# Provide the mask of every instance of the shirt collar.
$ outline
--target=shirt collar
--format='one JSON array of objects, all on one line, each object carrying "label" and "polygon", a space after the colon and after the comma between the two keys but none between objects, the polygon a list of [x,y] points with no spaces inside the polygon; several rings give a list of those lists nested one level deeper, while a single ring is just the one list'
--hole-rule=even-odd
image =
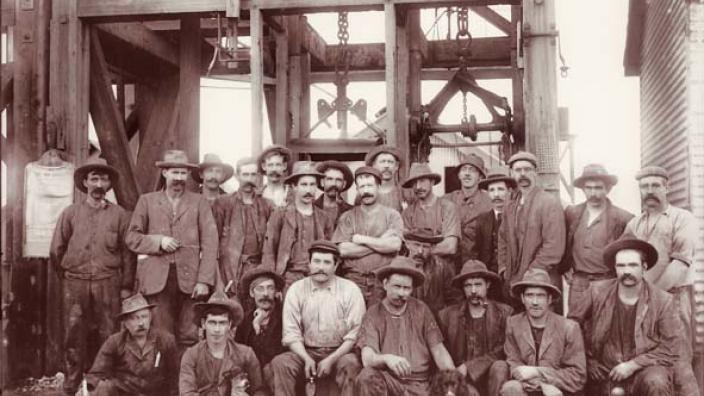
[{"label": "shirt collar", "polygon": [[337,287],[337,277],[338,276],[334,275],[331,282],[329,282],[326,286],[322,287],[318,286],[311,280],[311,289],[313,292],[318,291],[322,291],[327,290],[333,293],[334,293]]}]

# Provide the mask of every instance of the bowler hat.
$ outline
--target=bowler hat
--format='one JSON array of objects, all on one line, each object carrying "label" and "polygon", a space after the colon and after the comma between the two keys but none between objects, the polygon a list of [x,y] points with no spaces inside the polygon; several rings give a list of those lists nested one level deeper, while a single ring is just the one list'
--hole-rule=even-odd
[{"label": "bowler hat", "polygon": [[397,148],[390,146],[384,145],[376,146],[366,154],[364,161],[366,165],[371,166],[373,165],[376,158],[379,154],[385,153],[393,155],[400,164],[401,160],[401,153]]},{"label": "bowler hat", "polygon": [[601,180],[608,186],[606,187],[611,187],[617,184],[618,179],[617,176],[609,174],[608,173],[603,165],[599,164],[589,164],[584,167],[581,176],[574,180],[573,185],[578,188],[583,188],[586,181],[591,180]]},{"label": "bowler hat", "polygon": [[94,158],[86,161],[85,164],[77,168],[74,172],[74,183],[76,188],[85,193],[87,193],[87,189],[83,182],[88,174],[93,171],[108,174],[112,185],[116,184],[119,178],[119,174],[115,168],[107,164],[105,160],[101,158]]},{"label": "bowler hat", "polygon": [[240,323],[244,316],[243,306],[234,298],[229,298],[223,290],[216,290],[207,301],[194,304],[195,318],[196,324],[200,325],[201,319],[203,319],[204,313],[210,308],[219,307],[224,308],[230,312],[232,325],[236,326]]},{"label": "bowler hat", "polygon": [[194,164],[188,162],[188,158],[185,152],[182,150],[171,149],[173,150],[166,150],[163,155],[163,161],[155,161],[155,166],[159,168],[198,168],[198,165]]},{"label": "bowler hat", "polygon": [[499,280],[499,276],[493,272],[489,271],[484,263],[478,260],[473,260],[469,259],[464,263],[460,273],[451,280],[451,285],[462,290],[464,280],[468,278],[482,278],[491,282]]},{"label": "bowler hat", "polygon": [[497,182],[505,182],[508,188],[516,188],[517,186],[516,180],[514,178],[510,177],[508,169],[504,167],[498,167],[490,170],[488,174],[485,179],[479,181],[478,187],[483,190],[487,190],[490,185]]},{"label": "bowler hat", "polygon": [[404,232],[404,239],[414,241],[425,243],[434,244],[441,242],[445,238],[439,234],[434,234],[431,229],[427,228],[417,228],[405,231]]},{"label": "bowler hat", "polygon": [[315,176],[318,182],[323,176],[316,168],[313,162],[309,161],[298,161],[294,163],[292,172],[289,176],[284,179],[285,183],[293,184],[297,181],[299,177],[304,176]]},{"label": "bowler hat", "polygon": [[192,177],[197,183],[202,184],[203,180],[200,173],[204,171],[209,167],[218,166],[222,167],[224,174],[223,180],[220,181],[220,185],[232,177],[234,172],[234,168],[230,165],[222,161],[218,155],[210,153],[206,153],[202,162],[198,165],[198,169],[194,169],[192,172]]},{"label": "bowler hat", "polygon": [[369,166],[362,166],[358,168],[357,168],[355,172],[355,180],[358,176],[363,175],[370,175],[376,178],[378,182],[381,182],[382,178],[381,172],[377,169],[373,167]]},{"label": "bowler hat", "polygon": [[308,250],[309,254],[311,254],[314,252],[327,252],[331,253],[336,256],[340,255],[338,247],[335,243],[324,239],[320,239],[312,242]]},{"label": "bowler hat", "polygon": [[416,263],[412,258],[401,256],[396,256],[388,265],[376,270],[377,280],[382,281],[390,276],[394,274],[400,274],[409,276],[413,278],[414,287],[417,287],[421,285],[425,282],[425,276],[423,272],[416,267]]},{"label": "bowler hat", "polygon": [[282,291],[284,287],[284,280],[281,276],[268,266],[264,265],[260,265],[256,267],[247,271],[243,276],[241,281],[242,283],[242,290],[248,290],[252,282],[259,278],[268,278],[273,280],[277,289]]},{"label": "bowler hat", "polygon": [[479,171],[482,177],[486,177],[486,173],[484,161],[483,159],[474,153],[470,153],[465,159],[455,167],[457,173],[465,165],[470,165]]},{"label": "bowler hat", "polygon": [[533,154],[529,152],[523,151],[519,151],[509,158],[507,165],[512,168],[512,164],[518,161],[527,161],[533,164],[537,169],[538,165],[537,157]]},{"label": "bowler hat", "polygon": [[[354,179],[353,175],[349,167],[345,164],[341,162],[334,160],[330,160],[319,163],[316,167],[319,173],[323,174],[329,169],[336,169],[340,171],[343,175],[344,180],[345,184],[341,190],[342,193],[347,190],[352,186]],[[320,189],[323,189],[322,185],[319,184]]]},{"label": "bowler hat", "polygon": [[518,298],[522,292],[527,287],[538,287],[543,288],[554,294],[555,297],[561,297],[561,290],[553,284],[549,274],[544,270],[540,268],[529,268],[524,274],[522,280],[515,282],[511,285],[511,294],[514,298]]},{"label": "bowler hat", "polygon": [[615,257],[618,252],[622,250],[631,249],[642,252],[648,269],[654,266],[658,259],[658,253],[654,246],[646,241],[640,239],[629,233],[608,245],[603,252],[603,259],[605,264],[610,267],[615,267]]},{"label": "bowler hat", "polygon": [[145,309],[150,309],[156,306],[156,304],[149,304],[144,296],[140,293],[137,293],[123,300],[121,304],[121,310],[117,317],[121,318],[132,313]]},{"label": "bowler hat", "polygon": [[287,148],[283,146],[279,145],[271,145],[263,150],[261,154],[259,155],[257,160],[258,166],[258,171],[264,173],[263,166],[262,164],[267,157],[275,153],[280,155],[284,157],[287,164],[287,173],[290,174],[292,170],[293,163],[292,158],[292,152]]},{"label": "bowler hat", "polygon": [[669,180],[669,176],[667,171],[665,168],[658,166],[646,166],[636,173],[635,179],[638,180],[648,176],[657,176],[665,178],[667,180]]},{"label": "bowler hat", "polygon": [[430,167],[427,163],[413,163],[409,172],[409,176],[407,178],[402,184],[402,188],[409,188],[413,187],[413,183],[417,180],[424,178],[428,178],[432,180],[434,185],[438,184],[441,180],[441,176],[437,173],[433,172]]}]

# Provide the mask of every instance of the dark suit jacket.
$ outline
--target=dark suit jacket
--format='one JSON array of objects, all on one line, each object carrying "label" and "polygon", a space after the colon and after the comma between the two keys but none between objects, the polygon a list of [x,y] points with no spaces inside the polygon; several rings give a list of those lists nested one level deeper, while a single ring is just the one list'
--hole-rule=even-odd
[{"label": "dark suit jacket", "polygon": [[476,219],[475,234],[475,242],[469,258],[478,260],[484,263],[490,271],[498,273],[498,236],[499,226],[493,209],[480,214]]}]

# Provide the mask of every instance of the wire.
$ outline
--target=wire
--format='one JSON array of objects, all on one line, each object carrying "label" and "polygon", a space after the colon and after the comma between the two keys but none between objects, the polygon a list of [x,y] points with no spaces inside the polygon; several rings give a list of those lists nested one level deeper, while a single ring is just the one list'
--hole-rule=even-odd
[{"label": "wire", "polygon": [[[436,26],[442,17],[447,13],[447,9],[438,15],[436,13],[436,17],[435,20],[429,29],[425,32],[424,36],[427,37],[428,35]],[[436,11],[437,13],[437,8]]]}]

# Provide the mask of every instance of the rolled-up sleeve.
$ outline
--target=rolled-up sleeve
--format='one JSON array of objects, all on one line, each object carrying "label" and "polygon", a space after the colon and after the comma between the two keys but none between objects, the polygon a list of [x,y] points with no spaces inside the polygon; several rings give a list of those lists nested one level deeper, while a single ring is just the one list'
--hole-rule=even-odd
[{"label": "rolled-up sleeve", "polygon": [[674,259],[681,261],[690,267],[693,261],[698,230],[696,219],[690,213],[682,211],[682,213],[678,213],[677,217],[673,220],[674,228],[672,244],[670,248],[670,261]]},{"label": "rolled-up sleeve", "polygon": [[347,316],[347,320],[348,332],[343,336],[343,340],[348,341],[356,341],[359,333],[364,315],[366,311],[366,308],[363,295],[361,291],[357,285],[351,284],[348,291],[349,297],[349,312]]},{"label": "rolled-up sleeve", "polygon": [[302,315],[302,303],[300,294],[302,291],[302,282],[297,284],[293,284],[289,289],[286,295],[283,307],[282,318],[282,344],[287,347],[296,342],[303,342]]}]

